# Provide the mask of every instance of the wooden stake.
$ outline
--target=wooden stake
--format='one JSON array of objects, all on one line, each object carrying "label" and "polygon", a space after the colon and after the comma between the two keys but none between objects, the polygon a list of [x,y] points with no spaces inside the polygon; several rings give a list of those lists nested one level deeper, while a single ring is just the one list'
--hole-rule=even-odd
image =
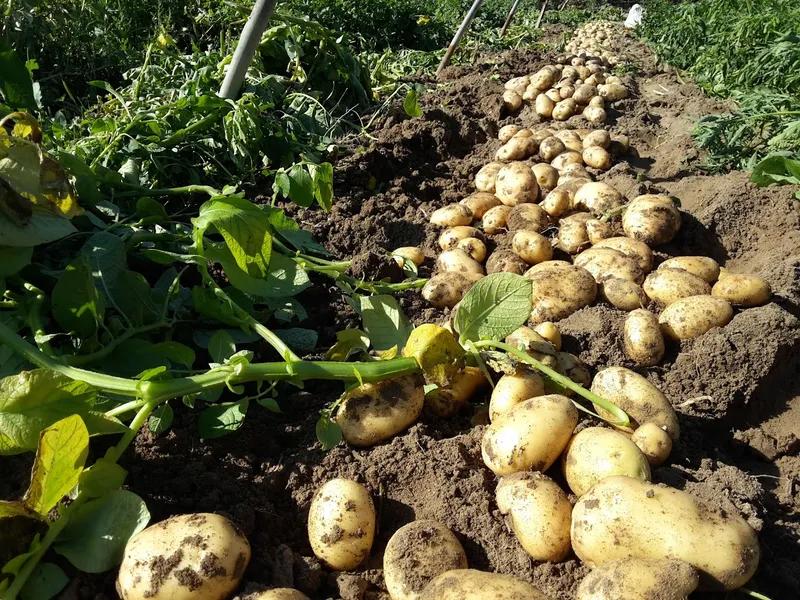
[{"label": "wooden stake", "polygon": [[539,29],[546,7],[548,3],[548,0],[543,0],[542,6],[535,26],[536,29]]},{"label": "wooden stake", "polygon": [[517,10],[521,0],[515,0],[508,14],[507,18],[504,23],[500,32],[500,37],[504,36]]},{"label": "wooden stake", "polygon": [[474,1],[469,11],[465,17],[462,23],[451,42],[444,56],[437,69],[436,73],[437,77],[443,69],[448,65],[460,41],[464,34],[468,29],[470,24],[484,0],[474,0]]}]

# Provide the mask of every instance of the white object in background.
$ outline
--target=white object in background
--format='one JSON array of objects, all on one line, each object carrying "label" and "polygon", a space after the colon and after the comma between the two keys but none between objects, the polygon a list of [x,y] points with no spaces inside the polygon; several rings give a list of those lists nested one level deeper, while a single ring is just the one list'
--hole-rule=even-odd
[{"label": "white object in background", "polygon": [[631,8],[624,24],[626,28],[633,28],[642,23],[643,9],[639,4],[634,4]]}]

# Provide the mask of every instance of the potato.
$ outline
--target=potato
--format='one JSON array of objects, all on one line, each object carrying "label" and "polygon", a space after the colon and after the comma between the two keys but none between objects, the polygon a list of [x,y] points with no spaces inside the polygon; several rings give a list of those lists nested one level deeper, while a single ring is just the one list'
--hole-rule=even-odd
[{"label": "potato", "polygon": [[509,231],[527,230],[535,232],[540,232],[546,229],[550,226],[550,222],[546,213],[543,208],[536,204],[528,203],[513,207],[509,212],[506,219],[506,225]]},{"label": "potato", "polygon": [[622,194],[613,187],[602,182],[592,182],[584,185],[575,193],[574,202],[577,207],[583,207],[594,214],[600,216],[607,212],[623,205],[624,201]]},{"label": "potato", "polygon": [[640,284],[644,281],[644,274],[636,262],[620,253],[611,249],[601,248],[591,248],[575,257],[575,264],[584,268],[592,274],[598,284],[610,278],[622,279]]},{"label": "potato", "polygon": [[525,261],[530,264],[535,264],[550,260],[553,255],[553,250],[549,240],[537,232],[528,230],[520,230],[515,233],[512,242],[513,251]]},{"label": "potato", "polygon": [[417,520],[398,529],[390,539],[386,547],[383,560],[385,585],[392,600],[418,600],[430,581],[443,573],[456,569],[467,569],[467,559],[463,548],[454,534],[445,525],[433,520]]},{"label": "potato", "polygon": [[554,109],[557,103],[545,93],[540,93],[535,97],[534,105],[536,113],[541,116],[547,118],[551,118]]},{"label": "potato", "polygon": [[448,387],[438,387],[425,394],[425,405],[436,417],[448,418],[457,414],[466,404],[471,397],[482,387],[489,383],[480,368],[467,366],[451,382]]},{"label": "potato", "polygon": [[511,124],[502,127],[498,133],[498,138],[501,142],[505,143],[509,141],[514,135],[523,129],[520,125]]},{"label": "potato", "polygon": [[472,212],[468,207],[461,204],[450,204],[434,211],[431,215],[430,222],[435,225],[451,227],[458,226],[465,226],[471,224],[473,220],[473,216]]},{"label": "potato", "polygon": [[714,259],[703,256],[684,256],[667,259],[659,265],[658,269],[682,269],[702,279],[711,285],[718,280],[720,269],[719,265]]},{"label": "potato", "polygon": [[[338,571],[354,569],[364,561],[369,554],[373,543],[376,526],[376,511],[370,494],[363,486],[354,481],[340,478],[330,480],[319,488],[312,499],[308,519],[308,535],[310,544],[315,556],[330,568]],[[389,406],[384,406],[388,411],[393,409]]]},{"label": "potato", "polygon": [[605,110],[602,106],[599,106],[595,103],[590,102],[588,106],[583,111],[583,115],[589,122],[599,124],[604,123],[607,119],[607,114]]},{"label": "potato", "polygon": [[628,136],[616,134],[612,138],[611,145],[609,150],[613,156],[617,157],[622,156],[628,153],[630,146],[630,142]]},{"label": "potato", "polygon": [[672,440],[668,433],[661,427],[651,422],[640,425],[632,434],[631,439],[639,448],[643,452],[651,466],[655,467],[659,466],[665,462],[672,450]]},{"label": "potato", "polygon": [[593,147],[600,147],[607,150],[609,149],[611,142],[611,137],[608,131],[601,129],[593,131],[583,138],[583,148],[586,149]]},{"label": "potato", "polygon": [[559,94],[562,100],[564,100],[572,97],[574,93],[576,88],[572,85],[567,84],[559,88]]},{"label": "potato", "polygon": [[422,290],[422,296],[433,306],[439,308],[451,308],[458,303],[477,280],[479,278],[464,275],[460,273],[452,272],[444,272],[432,276],[425,285]]},{"label": "potato", "polygon": [[505,167],[504,163],[496,162],[491,162],[480,169],[476,175],[475,181],[476,189],[480,192],[494,193],[496,177],[501,168]]},{"label": "potato", "polygon": [[610,169],[612,165],[612,159],[610,153],[606,150],[598,146],[593,146],[583,150],[582,157],[585,164],[591,167],[604,171]]},{"label": "potato", "polygon": [[553,369],[558,369],[557,354],[557,350],[553,344],[531,328],[524,326],[520,326],[505,338],[505,342],[516,348],[521,349],[531,356]]},{"label": "potato", "polygon": [[534,85],[538,90],[546,90],[551,87],[557,80],[558,74],[556,70],[551,67],[545,67],[541,69],[530,78],[530,85]]},{"label": "potato", "polygon": [[495,196],[505,205],[513,207],[523,203],[531,203],[536,201],[538,197],[538,184],[529,164],[522,162],[513,162],[504,166],[497,175]]},{"label": "potato", "polygon": [[423,380],[419,375],[397,377],[359,386],[348,391],[335,416],[335,421],[342,431],[343,438],[350,446],[361,447],[371,446],[394,436],[416,422],[422,410],[424,402]]},{"label": "potato", "polygon": [[648,297],[653,300],[667,306],[683,298],[700,295],[708,295],[711,291],[709,284],[689,272],[682,269],[659,269],[648,275],[644,283],[643,288]]},{"label": "potato", "polygon": [[559,139],[565,142],[570,139],[576,140],[580,140],[580,137],[576,131],[572,129],[562,129],[555,131],[553,135]]},{"label": "potato", "polygon": [[[605,101],[603,97],[598,95],[599,96],[595,96],[589,101],[588,106],[595,108],[604,109],[605,105]],[[583,114],[586,114],[585,110]]]},{"label": "potato", "polygon": [[550,192],[557,185],[559,174],[557,170],[549,164],[543,163],[538,163],[531,168],[537,180],[540,190],[544,193]]},{"label": "potato", "polygon": [[[556,352],[556,370],[561,374],[578,384],[584,387],[588,387],[591,382],[591,375],[585,364],[575,355],[565,352]],[[570,389],[562,386],[549,379],[545,381],[545,389],[546,393],[557,393],[572,397],[575,393]]]},{"label": "potato", "polygon": [[586,228],[586,222],[591,219],[590,213],[578,213],[562,218],[559,223],[558,244],[565,252],[572,254],[576,254],[589,245],[589,240]]},{"label": "potato", "polygon": [[505,90],[502,96],[504,106],[507,110],[511,112],[515,112],[519,110],[522,105],[523,100],[521,94],[516,91],[512,90]]},{"label": "potato", "polygon": [[552,112],[552,119],[560,121],[565,121],[578,112],[578,104],[571,98],[567,98],[557,102]]},{"label": "potato", "polygon": [[491,396],[489,407],[489,420],[494,422],[504,417],[514,406],[534,397],[544,395],[544,381],[540,375],[534,371],[523,368],[519,368],[514,374],[504,374],[497,382]]},{"label": "potato", "polygon": [[[582,268],[567,264],[550,266],[554,261],[549,261],[534,266],[526,272],[525,276],[533,281],[532,290],[532,309],[530,319],[531,323],[536,324],[547,321],[556,321],[566,317],[578,310],[593,303],[597,294],[597,285],[589,272]],[[539,271],[538,267],[547,267]]]},{"label": "potato", "polygon": [[[251,552],[247,538],[225,517],[207,512],[175,516],[148,527],[129,540],[124,551],[116,585],[117,591],[123,600],[225,600],[237,588],[250,560]],[[170,568],[157,568],[166,565]]]},{"label": "potato", "polygon": [[541,129],[533,130],[533,138],[538,142],[536,143],[540,145],[542,141],[548,138],[553,136],[554,132],[552,130],[545,128]]},{"label": "potato", "polygon": [[585,83],[578,87],[573,94],[572,97],[578,105],[587,105],[591,98],[597,95],[597,88],[593,85],[588,85]]},{"label": "potato", "polygon": [[762,278],[755,275],[725,273],[721,274],[718,281],[710,291],[713,296],[721,298],[738,307],[751,307],[763,305],[770,301],[771,289],[768,283]]},{"label": "potato", "polygon": [[409,246],[411,247],[402,247],[395,249],[392,253],[393,256],[409,260],[417,266],[419,266],[423,263],[425,258],[424,253],[419,247]]},{"label": "potato", "polygon": [[635,260],[641,268],[643,272],[648,273],[652,270],[653,264],[653,252],[647,244],[627,237],[611,237],[593,245],[597,248],[610,248],[619,251],[624,255]]},{"label": "potato", "polygon": [[561,101],[561,97],[559,91],[556,89],[550,89],[545,92],[546,96],[553,101],[555,109],[555,104]]},{"label": "potato", "polygon": [[699,581],[698,573],[692,566],[685,562],[668,558],[643,559],[637,558],[624,558],[606,563],[590,572],[583,580],[577,590],[577,600],[652,600],[656,598],[660,600],[687,600],[689,594],[697,588]]},{"label": "potato", "polygon": [[530,76],[521,76],[519,77],[515,77],[509,80],[503,85],[506,90],[510,90],[517,91],[520,95],[524,89],[530,84]]},{"label": "potato", "polygon": [[608,77],[605,84],[599,85],[597,89],[600,96],[609,101],[614,102],[627,98],[629,94],[627,89],[624,85],[617,83],[608,83],[613,80],[609,77]]},{"label": "potato", "polygon": [[566,495],[557,484],[544,474],[537,472],[520,472],[504,477],[498,485],[496,492],[496,502],[501,513],[510,517],[512,530],[525,551],[536,561],[549,562],[557,562],[565,559],[571,550],[569,537],[572,507]]},{"label": "potato", "polygon": [[536,153],[538,148],[534,139],[530,137],[514,137],[497,150],[495,156],[495,160],[505,162],[524,159]]},{"label": "potato", "polygon": [[560,217],[568,211],[571,207],[571,201],[569,193],[566,189],[557,187],[546,195],[540,206],[551,218],[556,219]]},{"label": "potato", "polygon": [[692,296],[678,300],[666,307],[659,317],[659,321],[662,331],[666,337],[675,340],[683,340],[697,337],[716,327],[722,327],[731,321],[733,314],[733,310],[729,302],[725,299],[710,295]]},{"label": "potato", "polygon": [[590,244],[594,245],[603,240],[604,239],[608,239],[614,236],[614,226],[609,222],[603,221],[599,219],[592,219],[587,221],[586,222],[586,229]]},{"label": "potato", "polygon": [[629,314],[624,324],[624,343],[626,355],[640,366],[652,366],[658,364],[664,356],[665,347],[664,340],[656,315],[644,309],[636,309]]},{"label": "potato", "polygon": [[278,588],[259,593],[252,597],[247,597],[251,600],[309,600],[309,598],[304,594],[296,590],[288,588]]},{"label": "potato", "polygon": [[476,238],[465,238],[458,243],[457,248],[466,252],[468,256],[480,264],[486,259],[487,253],[486,245],[480,240]]},{"label": "potato", "polygon": [[598,427],[589,427],[581,431],[572,438],[563,455],[562,466],[569,488],[579,497],[587,493],[592,486],[605,478],[617,475],[623,475],[643,481],[650,481],[651,473],[649,464],[644,454],[627,436],[614,430]]},{"label": "potato", "polygon": [[461,240],[472,237],[482,237],[482,235],[477,228],[469,226],[455,226],[447,229],[441,233],[438,239],[438,245],[443,250],[447,250],[455,248]]},{"label": "potato", "polygon": [[522,95],[523,101],[534,101],[541,94],[540,90],[531,84],[527,86]]},{"label": "potato", "polygon": [[444,251],[438,257],[436,263],[439,270],[445,272],[457,272],[467,276],[474,275],[486,275],[483,266],[469,255],[464,249],[457,247],[457,248]]},{"label": "potato", "polygon": [[527,270],[529,265],[511,250],[495,250],[489,257],[486,263],[486,268],[487,274],[502,272],[507,272],[521,275]]},{"label": "potato", "polygon": [[623,476],[603,479],[578,501],[573,510],[571,534],[573,548],[580,559],[594,568],[621,558],[671,558],[685,561],[699,570],[701,587],[730,590],[741,587],[750,579],[758,566],[760,551],[756,534],[741,516],[727,512],[717,511],[685,492]]},{"label": "potato", "polygon": [[557,156],[551,161],[551,165],[559,171],[571,164],[576,164],[583,165],[583,159],[581,153],[574,151],[568,150],[563,152]]},{"label": "potato", "polygon": [[615,75],[608,75],[606,81],[607,83],[611,84],[622,85],[622,79],[619,77]]},{"label": "potato", "polygon": [[474,219],[481,219],[488,209],[501,205],[501,203],[493,194],[485,192],[477,192],[460,201],[460,203],[468,207],[472,212]]},{"label": "potato", "polygon": [[[557,183],[560,185],[565,185],[576,178],[581,179],[579,178],[585,179],[589,182],[591,182],[591,176],[582,164],[574,163],[565,166],[559,173],[559,178]],[[574,142],[574,140],[570,140],[570,142]]]},{"label": "potato", "polygon": [[539,154],[542,159],[548,162],[552,161],[557,156],[566,150],[566,148],[562,140],[554,136],[551,136],[540,142],[539,149]]},{"label": "potato", "polygon": [[582,140],[573,138],[569,138],[564,140],[563,139],[566,149],[577,152],[582,153],[583,151]]},{"label": "potato", "polygon": [[667,243],[674,238],[681,226],[681,214],[668,196],[648,194],[635,198],[628,206],[622,218],[623,229],[627,236],[643,242],[652,247]]},{"label": "potato", "polygon": [[534,331],[555,346],[556,351],[560,351],[562,346],[562,340],[560,331],[556,325],[551,322],[543,322],[538,324],[534,327]]},{"label": "potato", "polygon": [[[612,366],[598,372],[591,385],[591,391],[611,402],[626,412],[632,421],[633,428],[618,427],[623,431],[632,432],[640,424],[652,422],[665,429],[673,440],[677,440],[680,432],[677,416],[671,404],[661,391],[640,375],[624,367]],[[613,420],[613,416],[596,405],[593,406],[603,418]]]},{"label": "potato", "polygon": [[510,206],[501,205],[490,209],[484,213],[482,220],[482,225],[485,232],[491,234],[499,233],[501,231],[506,227],[507,216],[511,209]]},{"label": "potato", "polygon": [[567,444],[578,421],[577,409],[567,397],[562,395],[553,394],[531,398],[515,406],[502,418],[488,427],[482,438],[482,454],[484,462],[497,476],[503,476],[522,471],[545,471],[553,464]]},{"label": "potato", "polygon": [[482,572],[470,569],[449,571],[437,577],[425,588],[418,600],[549,600],[553,600],[528,583],[506,574]]}]

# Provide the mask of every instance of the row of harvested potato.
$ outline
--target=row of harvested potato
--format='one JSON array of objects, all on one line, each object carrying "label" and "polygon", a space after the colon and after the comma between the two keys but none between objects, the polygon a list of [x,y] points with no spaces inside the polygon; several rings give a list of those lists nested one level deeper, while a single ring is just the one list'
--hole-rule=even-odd
[{"label": "row of harvested potato", "polygon": [[580,56],[593,56],[600,57],[606,63],[612,67],[620,63],[630,61],[631,57],[625,49],[628,45],[626,31],[622,24],[609,21],[597,21],[588,23],[575,30],[572,39],[565,45],[565,51]]}]

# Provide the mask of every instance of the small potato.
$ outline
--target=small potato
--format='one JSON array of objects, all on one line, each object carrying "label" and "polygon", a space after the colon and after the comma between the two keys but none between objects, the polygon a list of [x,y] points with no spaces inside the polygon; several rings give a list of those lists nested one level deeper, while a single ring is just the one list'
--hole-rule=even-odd
[{"label": "small potato", "polygon": [[476,189],[480,192],[494,193],[496,177],[501,168],[505,167],[504,163],[496,162],[491,162],[480,169],[476,175],[475,181]]},{"label": "small potato", "polygon": [[666,260],[659,265],[658,269],[682,269],[702,279],[711,285],[716,282],[720,273],[720,269],[719,265],[714,259],[703,256],[683,256],[681,257],[676,257]]},{"label": "small potato", "polygon": [[613,187],[602,182],[592,182],[584,185],[575,193],[574,200],[576,207],[583,207],[597,216],[601,216],[607,212],[623,205],[624,201],[622,194]]},{"label": "small potato", "polygon": [[603,97],[599,96],[595,96],[589,101],[588,106],[590,107],[604,109],[605,105],[605,101]]},{"label": "small potato", "polygon": [[[558,372],[581,386],[588,388],[591,382],[591,375],[587,367],[580,358],[572,354],[565,352],[556,352],[556,359],[557,363],[556,368]],[[555,382],[548,379],[545,383],[545,391],[548,393],[556,393],[571,397],[574,395],[574,391]]]},{"label": "small potato", "polygon": [[477,192],[460,201],[460,203],[468,207],[472,212],[474,219],[482,219],[485,213],[490,209],[501,204],[501,203],[493,194],[485,192]]},{"label": "small potato", "polygon": [[394,436],[416,422],[423,408],[424,402],[423,379],[418,375],[397,377],[363,385],[352,389],[347,393],[335,416],[335,421],[341,430],[344,440],[350,445],[356,447],[364,447],[371,446]]},{"label": "small potato", "polygon": [[534,103],[536,113],[541,116],[547,118],[551,118],[556,104],[557,103],[545,93],[541,93],[536,96]]},{"label": "small potato", "polygon": [[425,285],[422,290],[422,296],[433,306],[439,308],[451,308],[458,303],[477,280],[477,278],[468,277],[459,273],[451,272],[444,272],[432,276]]},{"label": "small potato", "polygon": [[538,142],[536,143],[540,145],[542,141],[548,138],[553,136],[554,132],[549,129],[545,128],[543,129],[538,129],[533,132],[533,138]]},{"label": "small potato", "polygon": [[648,304],[648,299],[642,288],[639,284],[632,281],[613,277],[609,277],[603,281],[599,287],[601,296],[614,307],[624,311],[631,311],[642,308]]},{"label": "small potato", "polygon": [[[632,428],[619,427],[622,431],[632,432],[640,423],[653,422],[665,429],[673,440],[678,440],[680,430],[677,416],[672,405],[660,390],[638,374],[622,367],[612,366],[598,372],[592,383],[591,391],[611,402],[626,412],[634,423]],[[612,419],[612,415],[596,405],[593,406],[603,418]]]},{"label": "small potato", "polygon": [[473,214],[469,208],[461,204],[450,204],[434,211],[431,215],[430,222],[435,225],[451,227],[458,226],[465,226],[471,224],[473,220]]},{"label": "small potato", "polygon": [[495,422],[501,419],[515,406],[531,398],[544,395],[544,379],[537,373],[527,369],[519,369],[515,374],[505,374],[498,380],[492,393],[489,408],[489,417],[491,422]]},{"label": "small potato", "polygon": [[637,262],[644,273],[648,273],[652,270],[653,264],[653,253],[649,246],[643,242],[638,241],[631,238],[619,236],[606,239],[596,243],[593,247],[600,248],[610,248],[618,251]]},{"label": "small potato", "polygon": [[504,205],[513,207],[523,203],[531,203],[537,201],[539,189],[537,181],[529,165],[523,162],[513,162],[504,166],[497,174],[495,194]]},{"label": "small potato", "polygon": [[613,84],[622,85],[623,83],[621,78],[615,75],[608,75],[606,80],[608,84]]},{"label": "small potato", "polygon": [[590,85],[584,84],[577,88],[572,96],[576,103],[580,105],[587,105],[591,98],[597,95],[597,89],[594,85]]},{"label": "small potato", "polygon": [[683,340],[697,337],[716,327],[722,327],[731,321],[733,314],[733,310],[729,302],[725,299],[710,295],[692,296],[678,300],[666,307],[659,317],[659,321],[662,331],[666,337],[675,340]]},{"label": "small potato", "polygon": [[514,347],[522,350],[532,357],[543,363],[547,366],[554,369],[558,369],[557,351],[554,345],[531,328],[522,325],[506,337],[505,341]]},{"label": "small potato", "polygon": [[771,289],[769,285],[763,278],[754,275],[726,273],[720,274],[719,281],[712,286],[711,295],[726,300],[735,307],[751,307],[763,305],[770,301]]},{"label": "small potato", "polygon": [[623,229],[627,236],[643,242],[652,247],[670,242],[676,235],[681,225],[681,216],[676,206],[668,196],[648,194],[635,198],[628,206],[622,218]]},{"label": "small potato", "polygon": [[516,91],[512,90],[505,90],[502,97],[504,105],[507,110],[511,112],[515,112],[519,110],[522,105],[523,100],[521,94]]},{"label": "small potato", "polygon": [[513,251],[525,261],[530,264],[536,264],[552,259],[553,254],[553,250],[549,240],[537,232],[528,230],[518,230],[514,235],[512,242]]},{"label": "small potato", "polygon": [[552,136],[545,139],[540,143],[539,150],[539,154],[542,159],[548,162],[552,161],[557,156],[566,150],[566,148],[562,140],[554,136]]},{"label": "small potato", "polygon": [[571,254],[576,254],[589,245],[589,240],[585,222],[591,219],[590,213],[577,213],[563,218],[559,221],[558,245],[565,251]]},{"label": "small potato", "polygon": [[640,366],[652,366],[658,364],[664,356],[665,346],[663,335],[660,329],[657,316],[649,311],[642,309],[636,309],[629,314],[624,324],[624,343],[626,355]]},{"label": "small potato", "polygon": [[602,171],[606,171],[612,167],[612,157],[608,151],[598,146],[593,146],[583,150],[582,157],[585,164],[591,167],[598,169]]},{"label": "small potato", "polygon": [[526,230],[537,232],[543,231],[549,227],[550,223],[547,214],[542,207],[536,204],[528,203],[513,207],[509,212],[506,219],[506,225],[509,231]]},{"label": "small potato", "polygon": [[423,251],[418,247],[403,247],[395,249],[392,253],[393,256],[408,260],[415,264],[418,267],[424,262],[425,256]]},{"label": "small potato", "polygon": [[[125,600],[219,600],[229,597],[238,586],[250,560],[251,552],[247,538],[225,517],[207,512],[175,516],[150,526],[131,538],[124,550],[116,585],[120,597]],[[168,570],[157,569],[157,565],[170,565]],[[192,586],[186,584],[187,579],[191,580]]]},{"label": "small potato", "polygon": [[444,524],[431,520],[417,520],[398,529],[390,539],[386,547],[383,560],[385,585],[392,600],[418,600],[429,582],[443,573],[456,569],[467,569],[467,559],[463,548],[454,534]]},{"label": "small potato", "polygon": [[514,137],[498,149],[495,155],[495,160],[503,162],[507,162],[524,159],[536,153],[538,148],[534,139],[530,137]]},{"label": "small potato", "polygon": [[571,533],[572,545],[577,556],[591,567],[599,567],[621,558],[669,558],[686,561],[699,571],[701,587],[710,589],[731,590],[741,587],[751,578],[758,566],[760,551],[756,534],[742,517],[734,513],[716,510],[688,493],[624,476],[614,476],[600,481],[579,499],[573,510]]},{"label": "small potato", "polygon": [[470,569],[449,571],[437,577],[425,588],[418,600],[553,600],[550,596],[545,595],[528,583],[506,574],[482,572]]},{"label": "small potato", "polygon": [[557,219],[567,212],[571,207],[571,201],[569,193],[564,189],[557,187],[546,195],[540,205],[545,212],[553,219]]},{"label": "small potato", "polygon": [[498,135],[498,139],[504,143],[508,142],[514,135],[523,129],[520,125],[511,124],[502,127],[499,131]]},{"label": "small potato", "polygon": [[584,110],[582,114],[590,123],[600,124],[605,123],[607,119],[607,114],[604,108],[590,102],[590,103]]},{"label": "small potato", "polygon": [[569,138],[564,141],[565,147],[569,150],[581,153],[583,152],[583,148],[582,141],[579,139]]},{"label": "small potato", "polygon": [[489,257],[486,263],[486,268],[487,274],[502,272],[507,272],[522,275],[528,269],[529,265],[511,250],[495,250]]},{"label": "small potato", "polygon": [[552,112],[552,119],[560,121],[565,121],[578,112],[578,105],[571,97],[557,102]]},{"label": "small potato", "polygon": [[[533,135],[533,131],[529,129],[525,128],[520,130],[511,137],[513,138],[530,138],[537,140]],[[538,140],[536,146],[538,147]]]},{"label": "small potato", "polygon": [[481,233],[477,228],[469,226],[457,226],[446,229],[438,238],[438,245],[443,251],[457,247],[458,242],[464,239],[472,237],[481,237]]},{"label": "small potato", "polygon": [[489,234],[495,234],[501,232],[506,226],[507,217],[511,209],[510,206],[501,205],[487,210],[482,219],[482,225],[485,232]]},{"label": "small potato", "polygon": [[580,140],[580,137],[576,131],[572,129],[562,129],[554,132],[554,136],[561,140],[565,142],[570,139],[575,140]]},{"label": "small potato", "polygon": [[456,272],[466,276],[475,275],[486,275],[482,265],[471,257],[464,249],[457,248],[444,251],[438,257],[436,263],[440,271],[447,272]]},{"label": "small potato", "polygon": [[502,418],[488,427],[483,436],[482,443],[482,454],[484,462],[497,476],[506,476],[516,472],[533,470],[542,472],[547,470],[555,461],[566,446],[578,421],[577,409],[567,397],[562,395],[553,394],[531,398],[515,406]]},{"label": "small potato", "polygon": [[601,130],[595,130],[588,134],[583,140],[583,148],[587,149],[591,147],[600,147],[607,150],[609,149],[611,142],[611,135],[605,130],[599,129]]},{"label": "small potato", "polygon": [[665,462],[671,452],[673,444],[669,435],[665,430],[654,423],[650,422],[639,426],[634,432],[630,439],[641,449],[651,466],[655,467],[659,466]]},{"label": "small potato", "polygon": [[278,588],[259,593],[252,597],[247,597],[251,600],[309,600],[309,598],[304,594],[296,590],[289,588]]},{"label": "small potato", "polygon": [[628,97],[628,90],[624,85],[617,83],[609,83],[612,77],[608,77],[606,83],[598,86],[598,92],[601,97],[611,102],[619,101]]},{"label": "small potato", "polygon": [[560,351],[562,346],[562,340],[559,328],[553,322],[543,322],[538,324],[534,327],[534,331],[548,341],[552,343],[557,351]]},{"label": "small potato", "polygon": [[653,300],[667,306],[683,298],[700,295],[708,295],[711,291],[711,287],[703,280],[687,271],[680,269],[664,269],[660,268],[648,275],[644,283],[643,288],[648,297]]},{"label": "small potato", "polygon": [[582,580],[577,592],[577,600],[651,600],[657,598],[661,600],[687,600],[688,596],[698,587],[699,581],[698,573],[692,566],[685,562],[668,558],[625,558],[606,563],[593,570]]},{"label": "small potato", "polygon": [[585,494],[596,483],[608,477],[619,475],[623,475],[643,481],[650,481],[651,473],[649,464],[644,454],[627,436],[614,430],[598,427],[590,427],[582,430],[572,438],[563,455],[562,466],[569,488],[579,497]]},{"label": "small potato", "polygon": [[333,479],[321,486],[314,495],[309,511],[308,522],[308,535],[310,544],[315,556],[332,569],[340,571],[354,569],[366,559],[372,547],[376,525],[376,513],[372,499],[366,488],[354,481],[346,479]]},{"label": "small potato", "polygon": [[557,170],[549,164],[543,163],[538,163],[533,166],[532,169],[537,180],[537,182],[542,193],[549,193],[557,184],[559,175]]},{"label": "small potato", "polygon": [[553,101],[555,109],[555,104],[561,101],[560,92],[556,89],[550,89],[545,92],[546,96]]},{"label": "small potato", "polygon": [[528,102],[533,101],[541,94],[541,91],[533,85],[531,84],[527,86],[522,95],[523,100]]},{"label": "small potato", "polygon": [[557,321],[568,316],[578,310],[593,303],[597,294],[597,286],[591,274],[584,269],[572,265],[548,267],[539,270],[553,260],[533,266],[524,276],[532,280],[532,309],[530,319],[531,323],[536,324],[547,321]]},{"label": "small potato", "polygon": [[593,219],[586,222],[586,229],[590,244],[594,245],[603,240],[604,239],[608,239],[614,236],[614,227],[610,222],[606,222],[598,219]]},{"label": "small potato", "polygon": [[576,88],[572,85],[565,85],[559,88],[559,94],[562,100],[572,98]]},{"label": "small potato", "polygon": [[549,562],[563,561],[571,551],[569,536],[572,506],[566,495],[554,481],[540,472],[520,472],[504,477],[497,486],[496,495],[497,504],[501,513],[510,517],[513,532],[525,551],[536,561]]},{"label": "small potato", "polygon": [[481,264],[486,259],[487,253],[486,245],[480,240],[476,238],[466,238],[458,242],[457,248],[466,252],[471,258]]},{"label": "small potato", "polygon": [[551,165],[559,171],[571,164],[583,164],[583,159],[581,153],[574,151],[566,150],[568,151],[563,152],[557,156],[551,161]]}]

